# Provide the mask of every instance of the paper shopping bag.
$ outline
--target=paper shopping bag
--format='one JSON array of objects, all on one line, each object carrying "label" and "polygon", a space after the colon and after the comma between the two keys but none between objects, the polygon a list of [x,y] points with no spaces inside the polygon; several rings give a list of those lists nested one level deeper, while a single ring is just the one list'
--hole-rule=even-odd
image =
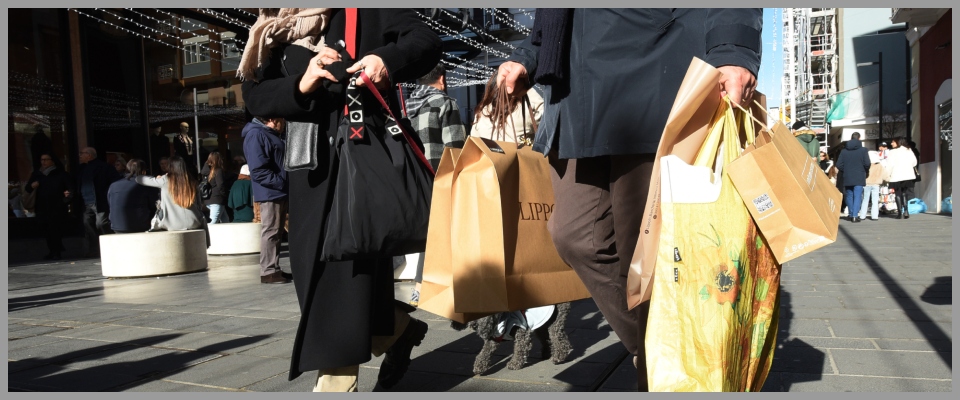
[{"label": "paper shopping bag", "polygon": [[764,237],[770,245],[778,262],[782,264],[836,241],[842,195],[821,170],[817,161],[809,156],[787,127],[777,120],[771,129],[763,129],[760,133],[756,144],[745,149],[744,154],[730,165],[730,175],[733,182]]},{"label": "paper shopping bag", "polygon": [[459,157],[461,149],[445,147],[435,175],[431,205],[426,248],[424,255],[424,264],[420,295],[419,308],[449,319],[464,323],[477,319],[490,314],[468,314],[454,312],[453,279],[450,224],[451,218],[451,192],[454,167]]},{"label": "paper shopping bag", "polygon": [[651,391],[758,391],[763,385],[771,364],[777,329],[780,267],[758,231],[729,176],[729,164],[740,155],[739,125],[728,102],[722,102],[716,112],[711,128],[691,164],[674,155],[664,156],[660,161],[660,232],[645,341],[648,385]]}]

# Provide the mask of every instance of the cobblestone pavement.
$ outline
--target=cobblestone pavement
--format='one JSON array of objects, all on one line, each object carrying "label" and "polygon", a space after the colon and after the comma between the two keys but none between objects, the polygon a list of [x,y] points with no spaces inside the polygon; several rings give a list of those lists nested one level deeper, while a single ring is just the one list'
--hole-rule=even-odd
[{"label": "cobblestone pavement", "polygon": [[[177,276],[137,279],[102,279],[98,260],[70,260],[49,264],[17,264],[8,267],[8,391],[310,391],[316,377],[312,372],[288,382],[287,373],[299,312],[293,285],[260,285],[256,256],[210,257],[209,271]],[[842,220],[838,242],[787,264],[783,269],[779,347],[765,391],[952,391],[952,217],[919,214],[907,220],[883,219],[855,224]],[[512,351],[509,343],[502,344],[495,354],[496,365],[481,377],[472,373],[473,360],[483,343],[474,333],[451,330],[447,321],[420,310],[413,315],[428,322],[431,328],[424,343],[414,349],[410,370],[393,391],[628,391],[635,388],[635,371],[628,355],[590,299],[576,302],[566,325],[575,349],[568,362],[556,365],[538,358],[539,345],[535,343],[528,366],[515,372],[504,367]],[[359,391],[374,391],[380,358],[375,358],[361,367]],[[411,284],[402,281],[395,286],[398,298],[407,299]],[[10,241],[9,253],[24,247]]]}]

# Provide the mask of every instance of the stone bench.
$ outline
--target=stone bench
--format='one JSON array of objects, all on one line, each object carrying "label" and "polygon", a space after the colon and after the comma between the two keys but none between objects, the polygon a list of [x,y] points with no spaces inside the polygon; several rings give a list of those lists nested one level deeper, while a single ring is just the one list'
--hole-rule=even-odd
[{"label": "stone bench", "polygon": [[211,246],[207,250],[207,254],[214,255],[225,255],[254,254],[260,252],[261,224],[251,222],[247,223],[227,223],[207,224],[211,239]]},{"label": "stone bench", "polygon": [[207,259],[205,234],[203,230],[189,230],[187,231],[169,231],[103,235],[99,236],[102,273],[104,277],[141,277],[167,275],[207,270]]}]

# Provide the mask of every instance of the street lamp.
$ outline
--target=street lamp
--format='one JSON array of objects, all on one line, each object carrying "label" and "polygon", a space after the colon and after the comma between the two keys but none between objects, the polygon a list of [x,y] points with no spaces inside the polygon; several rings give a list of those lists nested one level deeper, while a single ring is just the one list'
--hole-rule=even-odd
[{"label": "street lamp", "polygon": [[856,63],[857,67],[877,65],[879,70],[878,88],[879,94],[878,112],[879,116],[879,128],[878,139],[876,144],[877,150],[879,150],[879,146],[883,141],[883,94],[882,77],[883,79],[882,70],[882,52],[878,52],[878,61],[872,62]]}]

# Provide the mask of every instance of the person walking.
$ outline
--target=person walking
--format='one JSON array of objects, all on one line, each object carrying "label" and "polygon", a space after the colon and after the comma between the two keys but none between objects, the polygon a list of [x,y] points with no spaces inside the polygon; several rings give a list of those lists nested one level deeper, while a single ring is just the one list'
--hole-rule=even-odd
[{"label": "person walking", "polygon": [[879,153],[876,151],[869,151],[868,153],[871,164],[869,170],[868,175],[865,180],[865,185],[863,191],[863,197],[858,216],[861,220],[865,219],[868,206],[870,210],[870,221],[877,221],[879,217],[879,206],[880,186],[883,182],[883,167],[880,161]]},{"label": "person walking", "polygon": [[891,169],[890,183],[889,187],[893,190],[898,213],[897,219],[905,219],[910,217],[907,202],[914,197],[914,189],[916,178],[914,170],[917,164],[917,160],[913,152],[908,148],[903,145],[906,139],[899,137],[890,141],[891,148],[888,152],[887,162]]},{"label": "person walking", "polygon": [[197,188],[197,182],[189,170],[188,164],[180,156],[172,156],[169,161],[168,173],[157,177],[141,175],[135,177],[135,182],[141,185],[160,189],[160,205],[163,215],[159,225],[163,230],[174,231],[201,229],[207,232],[207,247],[210,243],[209,234],[206,221],[201,208],[202,203]]},{"label": "person walking", "polygon": [[[394,84],[413,80],[428,73],[440,60],[442,44],[437,35],[410,9],[263,9],[251,32],[238,72],[243,80],[243,98],[246,106],[253,115],[285,118],[291,125],[287,136],[300,131],[319,132],[320,138],[335,137],[346,103],[345,89],[352,74],[363,70],[386,99],[395,99]],[[413,347],[419,345],[426,335],[427,324],[408,315],[414,308],[393,298],[393,262],[391,257],[328,262],[319,259],[319,249],[333,182],[332,176],[337,160],[335,149],[325,138],[308,147],[289,138],[290,153],[316,156],[319,166],[290,170],[290,261],[302,314],[291,360],[289,379],[294,379],[305,371],[319,370],[315,391],[356,391],[359,366],[375,356],[385,355],[378,374],[378,385],[389,390],[407,373]],[[378,101],[364,88],[363,113],[366,123],[382,127],[386,118]],[[346,26],[356,27],[356,51],[337,52],[334,47],[339,41],[347,41]],[[245,154],[255,179],[252,157],[245,147]],[[390,106],[395,116],[400,114],[398,105],[392,100]],[[298,29],[273,29],[289,25]],[[259,199],[254,185],[254,198]]]},{"label": "person walking", "polygon": [[819,165],[821,169],[824,173],[829,175],[830,171],[834,164],[825,151],[820,151],[819,156]]},{"label": "person walking", "polygon": [[80,150],[80,167],[78,173],[78,185],[84,206],[83,219],[87,249],[85,257],[99,257],[99,235],[112,233],[109,216],[110,212],[107,194],[110,185],[121,178],[114,167],[99,159],[96,150],[90,146]]},{"label": "person walking", "polygon": [[762,9],[598,9],[537,9],[532,32],[497,70],[497,85],[505,85],[507,93],[524,92],[534,82],[544,85],[546,105],[533,149],[549,157],[552,167],[551,175],[556,201],[548,226],[561,258],[577,272],[613,330],[637,362],[638,390],[647,391],[644,340],[649,302],[627,310],[627,274],[637,243],[655,155],[669,112],[692,58],[698,57],[719,69],[721,95],[728,95],[733,102],[750,104],[760,63]]},{"label": "person walking", "polygon": [[842,174],[842,183],[844,190],[847,209],[850,221],[855,223],[860,222],[861,218],[859,216],[863,193],[867,175],[870,169],[871,163],[867,149],[863,147],[860,141],[860,134],[855,132],[846,143],[844,148],[840,153],[836,165]]},{"label": "person walking", "polygon": [[39,153],[40,169],[35,171],[25,186],[24,190],[30,193],[35,193],[35,214],[44,232],[48,253],[43,259],[50,260],[60,260],[64,249],[62,241],[63,233],[68,217],[68,205],[72,199],[72,183],[70,178],[51,153]]},{"label": "person walking", "polygon": [[150,229],[150,222],[155,214],[157,201],[160,194],[158,189],[140,185],[136,181],[136,177],[147,174],[147,165],[143,160],[131,159],[126,166],[127,173],[125,177],[110,185],[107,196],[111,211],[111,220],[112,230],[116,233],[130,233],[145,232]]},{"label": "person walking", "polygon": [[284,118],[256,117],[243,128],[241,135],[244,140],[243,149],[248,158],[248,164],[252,185],[253,199],[259,206],[261,221],[261,237],[260,270],[261,283],[288,283],[292,280],[283,273],[279,265],[279,255],[281,239],[280,229],[284,226],[284,219],[287,213],[288,203],[288,186],[287,173],[283,167],[284,163],[285,143],[280,137],[285,125]]},{"label": "person walking", "polygon": [[424,147],[424,154],[432,166],[436,170],[443,152],[444,147],[462,148],[466,137],[466,132],[456,100],[446,94],[446,87],[445,66],[439,62],[436,67],[427,74],[417,80],[418,86],[412,93],[406,103],[407,110],[412,127],[419,135]]},{"label": "person walking", "polygon": [[475,108],[473,124],[470,135],[499,141],[518,143],[532,142],[536,132],[538,122],[542,115],[543,99],[533,87],[522,93],[508,94],[503,85],[497,85],[496,76],[492,76],[488,81],[482,98]]},{"label": "person walking", "polygon": [[233,222],[253,222],[254,217],[253,206],[254,202],[253,199],[249,167],[244,164],[240,169],[238,178],[231,187],[228,199],[228,208],[232,209],[234,217]]},{"label": "person walking", "polygon": [[203,204],[209,209],[210,223],[213,224],[224,222],[229,222],[226,210],[225,211],[228,189],[225,180],[225,174],[223,166],[223,162],[218,151],[214,151],[209,154],[201,172],[201,177],[206,179],[211,188],[211,194],[209,198],[203,200]]}]

